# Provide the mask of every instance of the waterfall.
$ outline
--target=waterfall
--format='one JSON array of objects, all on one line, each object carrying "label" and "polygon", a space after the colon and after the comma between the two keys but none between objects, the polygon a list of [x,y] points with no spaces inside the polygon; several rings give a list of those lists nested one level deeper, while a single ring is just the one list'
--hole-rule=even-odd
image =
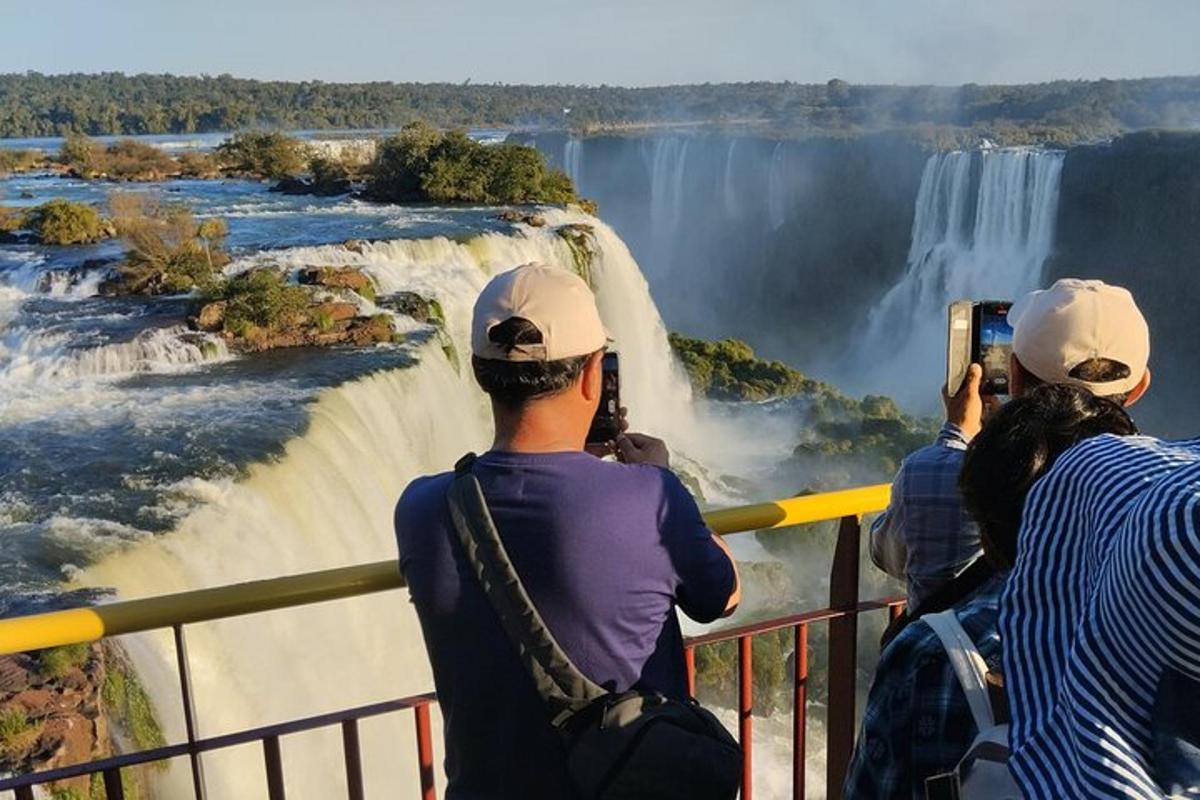
[{"label": "waterfall", "polygon": [[[256,465],[165,535],[144,541],[84,571],[87,584],[115,587],[123,597],[146,596],[385,559],[396,556],[390,512],[403,487],[415,476],[447,469],[464,451],[488,447],[491,424],[485,401],[465,369],[456,369],[440,348],[431,343],[416,347],[418,365],[377,373],[323,392],[311,407],[308,431],[287,443],[281,457]],[[570,223],[592,225],[596,249],[590,272],[601,314],[622,355],[622,390],[634,426],[660,435],[701,459],[722,457],[722,469],[739,456],[736,438],[697,424],[687,384],[671,357],[664,327],[635,262],[617,235],[596,218],[547,208],[547,226],[510,235],[484,234],[461,242],[443,238],[374,242],[354,251],[335,245],[262,252],[242,259],[233,269],[270,264],[287,267],[351,264],[370,272],[382,296],[402,289],[438,299],[444,310],[449,334],[464,364],[469,345],[469,318],[474,299],[491,274],[532,260],[571,265],[572,252],[553,227]],[[402,593],[388,594],[189,627],[189,639],[201,732],[205,736],[428,690],[432,681],[415,617]],[[364,724],[363,744],[369,794],[402,798],[416,793],[411,719],[402,716]],[[341,758],[337,731],[285,738],[283,753],[290,797],[325,799],[341,792]],[[182,730],[169,635],[131,637],[128,645],[173,738]],[[211,797],[253,798],[264,796],[260,753],[253,748],[212,755],[205,760]],[[186,796],[186,767],[165,775],[164,797]]]},{"label": "waterfall", "polygon": [[581,185],[583,148],[581,140],[570,136],[565,143],[562,163],[563,169],[577,188]]},{"label": "waterfall", "polygon": [[729,143],[725,158],[723,185],[722,193],[726,216],[732,219],[738,218],[743,210],[740,205],[737,194],[735,180],[736,174],[734,164],[734,157],[738,142],[738,138],[732,138]]},{"label": "waterfall", "polygon": [[667,274],[671,273],[673,242],[678,233],[685,209],[683,187],[690,139],[671,136],[649,140],[646,146],[649,152],[647,159],[650,173],[649,226],[653,234],[652,260],[657,269]]},{"label": "waterfall", "polygon": [[1063,153],[1027,148],[948,152],[931,156],[926,164],[917,198],[906,272],[870,313],[865,332],[855,347],[847,382],[862,391],[884,391],[917,408],[932,408],[944,372],[946,307],[957,299],[1013,299],[1041,285],[1043,265],[1052,248]]},{"label": "waterfall", "polygon": [[784,148],[784,142],[780,141],[775,146],[773,150],[768,171],[767,201],[768,209],[768,220],[772,231],[776,230],[782,226],[786,220],[788,205],[787,184],[785,179],[786,161],[786,152]]}]

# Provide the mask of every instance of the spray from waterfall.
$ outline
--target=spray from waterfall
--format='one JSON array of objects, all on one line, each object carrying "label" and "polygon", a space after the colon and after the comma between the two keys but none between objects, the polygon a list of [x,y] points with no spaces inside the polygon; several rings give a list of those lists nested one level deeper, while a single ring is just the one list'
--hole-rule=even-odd
[{"label": "spray from waterfall", "polygon": [[950,302],[961,299],[1012,299],[1041,285],[1044,264],[1052,249],[1063,156],[1062,152],[1020,148],[949,152],[932,155],[926,165],[916,203],[911,243],[905,274],[869,315],[866,329],[855,347],[845,384],[860,391],[883,391],[911,407],[932,410],[944,372],[946,309]]}]

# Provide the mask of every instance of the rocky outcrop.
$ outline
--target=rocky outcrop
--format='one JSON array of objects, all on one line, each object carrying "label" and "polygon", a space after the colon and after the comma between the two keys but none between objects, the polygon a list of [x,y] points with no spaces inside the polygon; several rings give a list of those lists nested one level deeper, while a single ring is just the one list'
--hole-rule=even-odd
[{"label": "rocky outcrop", "polygon": [[[26,654],[0,657],[0,772],[42,771],[102,758],[112,754],[112,744],[102,695],[106,677],[105,659],[100,644],[43,651],[38,657]],[[54,789],[73,789],[80,797],[88,797],[89,782],[86,777],[63,782]]]},{"label": "rocky outcrop", "polygon": [[441,327],[445,324],[444,312],[436,299],[426,298],[414,292],[404,291],[378,299],[378,306],[408,316],[417,322],[423,324],[430,324]]},{"label": "rocky outcrop", "polygon": [[514,224],[519,223],[528,225],[537,228],[543,227],[547,224],[545,218],[541,215],[534,213],[512,209],[507,209],[496,215],[496,219]]},{"label": "rocky outcrop", "polygon": [[302,269],[298,276],[298,282],[302,285],[311,285],[334,289],[348,289],[370,299],[375,296],[375,287],[370,277],[360,270],[349,266],[342,267],[313,267]]},{"label": "rocky outcrop", "polygon": [[231,348],[250,353],[293,347],[325,347],[341,345],[366,346],[392,341],[395,334],[389,315],[382,314],[371,317],[345,317],[344,307],[354,308],[351,304],[328,303],[316,307],[318,314],[326,313],[331,321],[325,322],[319,316],[316,325],[305,325],[291,326],[276,330],[257,329],[243,336],[235,336],[230,333],[224,334]]},{"label": "rocky outcrop", "polygon": [[350,193],[353,189],[352,182],[348,179],[343,179],[319,181],[296,177],[285,177],[272,186],[268,191],[291,195],[337,196]]}]

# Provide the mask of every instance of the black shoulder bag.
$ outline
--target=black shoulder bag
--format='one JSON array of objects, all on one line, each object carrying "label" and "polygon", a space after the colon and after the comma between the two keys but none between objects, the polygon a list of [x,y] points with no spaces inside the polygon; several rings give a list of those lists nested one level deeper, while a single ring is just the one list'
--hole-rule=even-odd
[{"label": "black shoulder bag", "polygon": [[664,800],[731,800],[738,792],[742,761],[741,748],[715,716],[692,700],[683,703],[656,693],[633,690],[621,693],[609,692],[582,674],[563,650],[532,603],[502,543],[478,482],[470,470],[476,457],[470,453],[456,464],[456,476],[447,495],[450,513],[465,556],[549,712],[550,723],[562,736],[566,747],[568,772],[582,800],[623,800],[635,798],[660,798]]}]

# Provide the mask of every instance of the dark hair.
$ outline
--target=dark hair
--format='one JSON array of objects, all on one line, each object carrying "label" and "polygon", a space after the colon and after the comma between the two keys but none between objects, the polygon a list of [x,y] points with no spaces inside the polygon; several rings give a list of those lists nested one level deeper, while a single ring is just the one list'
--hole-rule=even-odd
[{"label": "dark hair", "polygon": [[1015,563],[1017,539],[1025,499],[1033,484],[1051,468],[1058,456],[1080,441],[1101,434],[1134,435],[1138,430],[1120,404],[1075,386],[1058,384],[1044,384],[1005,405],[984,427],[968,448],[959,481],[966,509],[979,525],[986,557],[999,570],[1008,570]]},{"label": "dark hair", "polygon": [[[472,356],[472,367],[477,381],[485,392],[496,402],[509,407],[518,407],[532,400],[561,392],[578,380],[589,357],[585,355],[552,361],[502,361]],[[490,340],[508,351],[524,345],[541,345],[543,340],[541,331],[530,321],[519,317],[512,317],[494,326],[488,334]]]},{"label": "dark hair", "polygon": [[[1131,370],[1129,366],[1116,360],[1105,358],[1092,358],[1079,363],[1068,373],[1071,378],[1096,383],[1105,383],[1124,379],[1130,376]],[[1036,387],[1046,385],[1040,378],[1025,369],[1025,386],[1031,390]],[[1124,405],[1129,393],[1118,393],[1103,396],[1107,399],[1120,405]]]}]

